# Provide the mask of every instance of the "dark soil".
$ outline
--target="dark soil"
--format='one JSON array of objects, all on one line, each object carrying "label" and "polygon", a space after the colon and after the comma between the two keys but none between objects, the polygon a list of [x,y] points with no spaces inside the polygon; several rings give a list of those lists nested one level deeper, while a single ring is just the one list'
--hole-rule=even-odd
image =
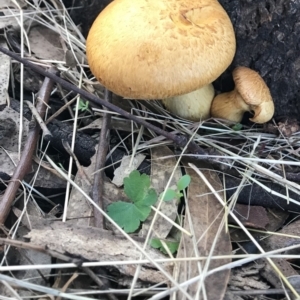
[{"label": "dark soil", "polygon": [[233,62],[228,71],[223,74],[215,84],[215,86],[218,90],[225,91],[232,87],[231,71],[237,66],[247,66],[259,72],[266,82],[270,89],[275,103],[275,117],[283,116],[292,117],[298,117],[300,109],[299,97],[300,87],[300,57],[299,53],[300,47],[300,0],[264,0],[260,1],[238,0],[220,0],[220,2],[228,13],[234,25],[237,41],[237,51]]}]

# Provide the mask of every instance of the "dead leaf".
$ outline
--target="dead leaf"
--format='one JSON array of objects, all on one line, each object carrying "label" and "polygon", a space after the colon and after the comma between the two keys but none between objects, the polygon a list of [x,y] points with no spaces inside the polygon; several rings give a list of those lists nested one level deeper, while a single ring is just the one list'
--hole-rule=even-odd
[{"label": "dead leaf", "polygon": [[[279,249],[282,248],[298,244],[300,244],[300,220],[298,220],[286,226],[277,232],[281,234],[282,235],[272,235],[263,241],[265,241],[265,246],[266,246],[271,250]],[[293,250],[298,252],[296,253],[300,253],[300,248],[296,250]]]},{"label": "dead leaf", "polygon": [[[151,184],[153,188],[154,188],[158,195],[163,192],[174,170],[176,163],[176,159],[173,152],[169,148],[165,146],[159,146],[151,149]],[[165,239],[168,235],[173,226],[173,225],[164,218],[158,215],[153,226],[153,231],[156,235],[156,237],[161,239]],[[177,200],[176,199],[166,202],[162,202],[160,208],[160,212],[161,212],[173,221],[176,219],[177,213]],[[140,236],[146,236],[148,232],[150,226],[154,215],[154,211],[151,214],[143,224],[140,232],[139,233]],[[177,167],[172,178],[171,182],[170,187],[176,184],[182,175],[181,171],[179,167]],[[158,202],[154,205],[157,206]]]},{"label": "dead leaf", "polygon": [[[284,227],[283,229],[278,231],[281,235],[272,235],[260,242],[265,251],[270,251],[298,244],[300,244],[300,220],[298,220]],[[282,273],[287,277],[298,275],[297,271],[296,271],[286,259],[280,258],[272,258],[273,261],[277,266]],[[278,276],[271,266],[268,264],[262,273],[262,276],[272,284],[276,288],[282,288],[282,283]],[[285,253],[288,254],[300,254],[300,248],[294,249],[292,253]]]},{"label": "dead leaf", "polygon": [[[290,214],[289,212],[274,208],[272,209],[268,208],[266,212],[267,212],[268,222],[265,229],[268,231],[276,231],[283,226],[283,225]],[[242,229],[238,228],[231,228],[230,231],[231,241],[234,242],[243,242],[251,240],[249,238]],[[252,236],[256,238],[258,240],[260,240],[268,234],[261,232],[251,232]]]},{"label": "dead leaf", "polygon": [[141,163],[142,163],[146,156],[141,154],[138,154],[133,157],[124,155],[121,161],[121,165],[117,168],[115,169],[114,173],[114,177],[112,181],[112,183],[116,185],[117,187],[121,187],[123,185],[124,179],[124,178],[129,176],[132,171],[137,170]]},{"label": "dead leaf", "polygon": [[[67,219],[71,219],[67,222],[81,226],[90,226],[93,221],[93,209],[90,204],[82,195],[76,188],[73,188],[70,196],[67,215]],[[96,158],[95,154],[91,159],[91,164],[87,167],[81,167],[77,173],[74,181],[85,193],[89,194],[91,190],[93,179],[93,175],[95,168]],[[104,208],[106,210],[107,205],[113,202],[120,200],[126,200],[127,198],[122,188],[117,187],[106,179],[103,190]],[[110,223],[106,224],[107,229],[111,229]]]},{"label": "dead leaf", "polygon": [[28,36],[31,50],[35,53],[36,56],[40,58],[45,60],[49,60],[64,61],[64,52],[60,43],[60,36],[56,32],[51,29],[41,25],[33,26],[30,31]]},{"label": "dead leaf", "polygon": [[[234,213],[236,216],[242,223],[245,226],[256,229],[261,229],[266,230],[266,227],[269,222],[267,212],[265,208],[260,206],[252,206],[240,204],[236,204],[234,208]],[[232,221],[234,221],[229,219],[231,223]]]},{"label": "dead leaf", "polygon": [[[182,257],[188,257],[207,256],[212,250],[214,255],[225,255],[231,253],[231,244],[229,234],[225,232],[224,226],[221,222],[225,216],[224,209],[206,185],[193,169],[186,167],[186,171],[191,177],[191,182],[188,188],[187,202],[186,207],[187,207],[184,222],[184,228],[195,235],[192,239],[182,233],[180,246],[178,251],[177,258]],[[179,284],[187,280],[203,273],[208,264],[208,270],[215,268],[230,262],[230,259],[224,259],[220,260],[212,260],[209,262],[201,262],[197,263],[193,261],[189,261],[180,263],[175,266],[174,278],[178,278]],[[206,293],[208,300],[214,300],[223,299],[229,279],[230,270],[225,270],[205,278],[205,292],[202,286],[199,299],[203,299],[202,293]],[[222,185],[217,175],[214,171],[202,170],[207,179],[216,191],[222,190]],[[189,295],[196,298],[199,294],[198,283],[189,286],[186,289]],[[217,238],[215,249],[211,249],[215,238]],[[182,294],[178,292],[178,299],[184,299]]]},{"label": "dead leaf", "polygon": [[[12,128],[9,128],[10,134],[8,135],[3,135],[0,141],[0,172],[6,174],[11,177],[15,169],[15,164],[17,164],[19,160],[18,149],[18,143],[19,135],[18,130],[20,122],[20,116],[18,112],[9,107],[5,107],[0,113],[0,119],[3,119],[7,127],[9,123],[5,121],[7,119],[11,119],[16,124],[11,124]],[[28,130],[29,123],[25,118],[23,121],[23,128],[22,147],[26,141]]]},{"label": "dead leaf", "polygon": [[[14,129],[16,130],[10,129],[10,131],[11,131],[9,136],[5,136],[1,139],[0,144],[4,149],[9,151],[16,152],[18,151],[18,139],[19,137],[18,128],[20,128],[20,114],[16,111],[9,107],[5,107],[1,112],[0,110],[0,118],[3,119],[9,118],[13,120],[15,123]],[[23,134],[22,139],[23,145],[27,137],[28,129],[29,125],[29,121],[23,118]]]}]

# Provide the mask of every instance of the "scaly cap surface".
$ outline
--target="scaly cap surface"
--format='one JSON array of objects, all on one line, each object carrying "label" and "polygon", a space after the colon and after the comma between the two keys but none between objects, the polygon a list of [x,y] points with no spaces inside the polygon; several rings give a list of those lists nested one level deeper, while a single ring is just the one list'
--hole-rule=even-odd
[{"label": "scaly cap surface", "polygon": [[88,61],[92,72],[100,83],[115,93],[126,98],[141,99],[159,99],[171,97],[193,91],[213,81],[228,67],[232,60],[236,49],[235,36],[231,22],[227,14],[220,4],[215,0],[114,0],[99,15],[92,26],[87,39],[86,49]]}]

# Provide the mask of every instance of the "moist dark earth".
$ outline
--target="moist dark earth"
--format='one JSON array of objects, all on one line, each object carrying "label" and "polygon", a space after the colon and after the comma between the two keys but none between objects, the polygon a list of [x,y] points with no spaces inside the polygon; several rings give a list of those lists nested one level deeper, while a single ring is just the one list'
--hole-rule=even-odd
[{"label": "moist dark earth", "polygon": [[[265,1],[261,0],[257,1],[249,0],[219,0],[221,4],[227,12],[231,19],[235,30],[237,41],[237,50],[236,55],[232,64],[228,69],[214,84],[215,87],[218,92],[224,92],[232,89],[234,85],[232,80],[231,73],[235,66],[247,66],[259,72],[266,82],[270,89],[275,103],[276,110],[275,117],[287,117],[299,119],[300,105],[299,97],[300,85],[300,0],[271,0]],[[83,7],[83,9],[73,9],[71,14],[74,18],[75,22],[81,25],[85,35],[87,35],[88,30],[96,16],[111,1],[107,0],[96,1],[78,0],[73,3],[73,7]],[[66,0],[66,5],[70,7],[70,2]]]},{"label": "moist dark earth", "polygon": [[276,0],[262,1],[240,0],[221,0],[220,2],[228,13],[234,26],[237,40],[237,51],[233,62],[226,73],[220,77],[215,84],[216,89],[223,91],[230,87],[231,79],[230,74],[234,67],[240,65],[249,67],[259,72],[266,82],[271,91],[276,107],[275,117],[285,116],[290,117],[296,117],[299,121],[300,103],[299,98],[300,84],[300,0]]}]

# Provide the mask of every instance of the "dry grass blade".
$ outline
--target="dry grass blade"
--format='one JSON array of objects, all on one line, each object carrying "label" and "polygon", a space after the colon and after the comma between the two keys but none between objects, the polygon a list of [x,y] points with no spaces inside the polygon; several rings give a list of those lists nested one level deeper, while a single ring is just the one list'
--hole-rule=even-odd
[{"label": "dry grass blade", "polygon": [[[191,177],[191,183],[188,189],[188,194],[186,200],[186,211],[184,223],[184,228],[193,233],[192,239],[183,234],[178,252],[177,257],[197,257],[201,255],[209,256],[205,263],[197,263],[189,261],[177,264],[175,268],[175,279],[177,276],[179,284],[202,273],[206,273],[209,269],[217,267],[230,262],[230,259],[224,259],[216,261],[211,261],[210,256],[214,255],[229,254],[231,251],[231,244],[229,235],[225,230],[225,224],[224,209],[205,184],[194,171],[186,167],[186,171]],[[223,299],[226,288],[229,278],[230,270],[225,270],[207,277],[203,282],[199,281],[187,287],[187,292],[196,299]],[[214,171],[203,171],[208,180],[210,181],[216,190],[222,190],[222,185]],[[180,292],[177,299],[185,299]]]},{"label": "dry grass blade", "polygon": [[[5,55],[2,52],[0,55],[0,62],[1,60],[0,69],[0,105],[5,105],[9,98],[7,92],[8,87],[9,83],[10,69],[10,58]],[[0,43],[1,47],[6,47],[6,44],[1,38]]]}]

